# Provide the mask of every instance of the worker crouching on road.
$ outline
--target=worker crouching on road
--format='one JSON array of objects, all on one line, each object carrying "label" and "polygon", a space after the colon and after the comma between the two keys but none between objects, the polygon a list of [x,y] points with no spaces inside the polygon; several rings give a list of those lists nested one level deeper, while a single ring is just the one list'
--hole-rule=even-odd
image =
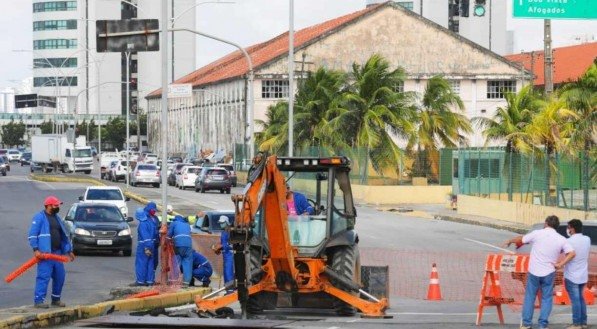
[{"label": "worker crouching on road", "polygon": [[181,216],[177,215],[169,226],[167,235],[169,239],[173,239],[175,250],[175,254],[179,263],[182,267],[183,279],[183,286],[189,286],[192,278],[193,264],[193,258],[191,234],[191,230],[187,219]]},{"label": "worker crouching on road", "polygon": [[136,281],[132,286],[150,286],[154,284],[155,280],[155,272],[154,263],[156,263],[154,251],[154,242],[156,234],[156,228],[154,223],[148,218],[144,209],[139,207],[134,215],[139,222],[137,230],[138,238],[135,265]]},{"label": "worker crouching on road", "polygon": [[34,256],[38,258],[36,282],[34,294],[34,306],[37,308],[49,308],[49,305],[45,303],[48,285],[51,277],[52,281],[51,306],[65,307],[65,304],[60,300],[66,274],[64,264],[55,260],[46,260],[42,259],[42,253],[50,253],[58,255],[69,255],[71,261],[75,259],[70,241],[62,220],[58,215],[62,202],[54,196],[48,196],[44,202],[45,209],[34,216],[31,225],[28,236],[29,244],[33,250]]},{"label": "worker crouching on road", "polygon": [[213,274],[213,270],[211,265],[207,258],[198,252],[193,250],[192,273],[191,286],[195,286],[195,280],[201,281],[201,287],[209,287],[211,282],[210,278]]},{"label": "worker crouching on road", "polygon": [[[231,244],[229,242],[229,237],[231,228],[231,224],[229,218],[223,215],[219,218],[218,222],[221,228],[225,230],[220,234],[220,243],[212,247],[212,248],[216,254],[222,254],[223,258],[223,270],[224,284],[226,285],[234,279],[234,267],[233,252]],[[227,294],[232,293],[234,290],[227,290]]]}]

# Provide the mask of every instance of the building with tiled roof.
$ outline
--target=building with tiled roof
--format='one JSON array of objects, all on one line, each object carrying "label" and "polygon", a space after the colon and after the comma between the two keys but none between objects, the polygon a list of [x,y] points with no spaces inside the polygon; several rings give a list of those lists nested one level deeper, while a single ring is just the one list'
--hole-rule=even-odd
[{"label": "building with tiled roof", "polygon": [[[439,25],[395,4],[384,3],[296,31],[294,39],[296,70],[295,79],[300,79],[321,67],[349,72],[353,63],[365,63],[370,56],[377,53],[384,57],[395,67],[403,67],[407,73],[407,79],[401,87],[406,91],[423,92],[428,78],[440,74],[447,78],[463,100],[468,117],[491,115],[497,107],[505,104],[504,91],[517,91],[529,76],[519,66]],[[240,51],[236,51],[176,80],[177,84],[190,83],[193,87],[193,97],[169,99],[169,149],[176,153],[195,153],[202,148],[233,150],[235,144],[244,144],[247,140],[248,125],[245,100],[247,88],[248,64]],[[253,97],[254,101],[254,118],[264,120],[267,107],[288,98],[288,32],[269,40],[246,48],[254,67]],[[160,144],[160,89],[148,95],[148,142],[150,148],[157,149]],[[471,137],[472,145],[483,145],[480,132]]]},{"label": "building with tiled roof", "polygon": [[[553,82],[556,87],[561,84],[575,80],[581,76],[597,58],[597,42],[583,44],[563,47],[553,48]],[[533,72],[534,76],[533,84],[538,87],[542,87],[545,83],[544,78],[544,51],[532,51],[519,54],[515,54],[504,56],[509,60],[518,65],[523,64],[526,69]]]}]

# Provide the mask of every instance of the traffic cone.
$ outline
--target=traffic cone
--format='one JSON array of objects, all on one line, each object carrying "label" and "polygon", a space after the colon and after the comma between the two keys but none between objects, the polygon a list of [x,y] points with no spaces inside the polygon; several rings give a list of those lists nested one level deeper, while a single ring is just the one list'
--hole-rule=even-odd
[{"label": "traffic cone", "polygon": [[568,294],[564,286],[560,285],[555,288],[555,298],[553,299],[554,303],[554,304],[563,305],[570,305],[570,299]]},{"label": "traffic cone", "polygon": [[585,286],[583,293],[586,305],[593,305],[595,302],[595,297],[591,291]]},{"label": "traffic cone", "polygon": [[442,300],[438,273],[435,262],[432,265],[432,270],[431,272],[429,285],[428,289],[427,300]]}]

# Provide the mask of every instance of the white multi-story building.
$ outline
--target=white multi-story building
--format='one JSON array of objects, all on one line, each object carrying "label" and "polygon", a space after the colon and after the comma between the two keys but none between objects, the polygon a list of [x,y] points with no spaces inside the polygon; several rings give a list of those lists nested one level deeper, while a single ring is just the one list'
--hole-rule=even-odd
[{"label": "white multi-story building", "polygon": [[[449,29],[474,42],[498,54],[503,55],[513,53],[513,31],[507,31],[507,5],[508,1],[488,0],[393,0],[398,4],[444,27]],[[369,6],[387,1],[388,0],[366,0],[366,5]]]},{"label": "white multi-story building", "polygon": [[[126,57],[120,53],[97,53],[96,48],[96,20],[104,20],[161,18],[161,1],[79,0],[63,1],[33,0],[33,92],[40,95],[58,97],[56,113],[76,114],[124,114],[126,110],[126,85],[120,82],[126,81]],[[131,110],[136,109],[139,99],[143,99],[146,94],[160,85],[160,61],[160,52],[147,52],[130,55],[131,79]],[[176,36],[173,48],[169,43],[168,48],[174,50],[174,77],[178,78],[185,72],[193,71],[195,67],[195,36],[182,34]],[[195,28],[195,11],[191,10],[177,19],[177,26]],[[174,0],[174,16],[195,5],[195,0]],[[50,108],[44,111],[55,111]]]}]

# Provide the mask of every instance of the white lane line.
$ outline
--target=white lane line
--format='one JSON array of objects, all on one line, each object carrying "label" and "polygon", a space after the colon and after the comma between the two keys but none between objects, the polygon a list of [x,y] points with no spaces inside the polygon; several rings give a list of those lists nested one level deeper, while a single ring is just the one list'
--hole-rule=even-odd
[{"label": "white lane line", "polygon": [[30,181],[37,183],[42,183],[48,186],[50,189],[55,190],[56,190],[56,188],[48,183],[49,182],[41,181],[40,181],[28,179]]},{"label": "white lane line", "polygon": [[468,238],[464,238],[464,240],[475,243],[479,244],[496,249],[502,251],[512,254],[515,254],[515,252],[508,249],[503,248],[495,246],[494,245]]},{"label": "white lane line", "polygon": [[460,316],[477,315],[477,313],[432,313],[412,312],[390,312],[385,314],[396,315],[415,315],[444,316]]}]

